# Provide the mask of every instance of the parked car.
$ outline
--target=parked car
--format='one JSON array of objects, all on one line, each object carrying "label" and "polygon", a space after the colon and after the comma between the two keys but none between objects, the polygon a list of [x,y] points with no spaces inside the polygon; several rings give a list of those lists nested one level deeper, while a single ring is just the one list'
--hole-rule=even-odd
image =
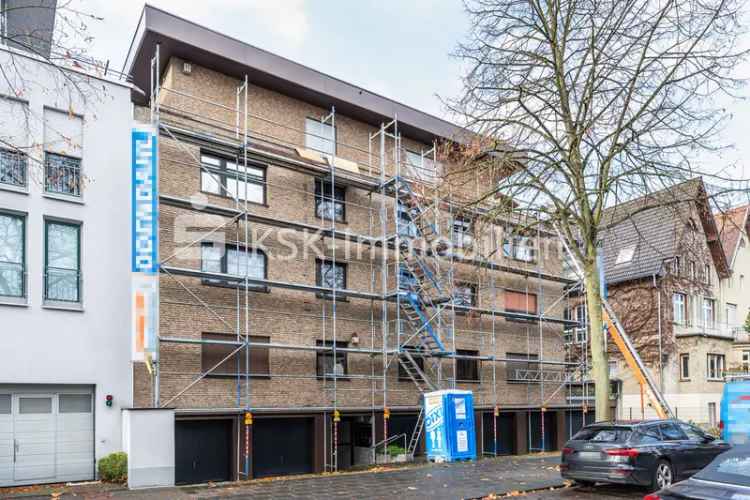
[{"label": "parked car", "polygon": [[585,485],[601,482],[650,486],[655,490],[668,486],[682,478],[688,477],[702,469],[718,455],[730,448],[728,444],[709,435],[696,426],[676,420],[649,420],[651,421],[600,422],[586,426],[569,440],[563,449],[560,469],[563,477]]},{"label": "parked car", "polygon": [[744,445],[736,447],[718,456],[706,467],[687,480],[675,484],[644,497],[644,500],[698,499],[703,500],[718,499],[743,499],[750,498],[750,446]]}]

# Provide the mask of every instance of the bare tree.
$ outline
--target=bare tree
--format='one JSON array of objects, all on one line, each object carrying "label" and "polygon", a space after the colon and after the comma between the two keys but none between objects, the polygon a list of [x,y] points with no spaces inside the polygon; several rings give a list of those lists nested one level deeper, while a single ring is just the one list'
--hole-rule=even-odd
[{"label": "bare tree", "polygon": [[[0,148],[23,155],[35,169],[29,172],[29,178],[38,181],[44,168],[43,160],[38,152],[40,145],[31,141],[25,142],[8,133],[8,129],[18,129],[18,123],[23,124],[29,138],[35,136],[30,132],[43,121],[43,117],[34,115],[28,106],[18,106],[35,87],[50,96],[72,113],[83,113],[83,107],[95,101],[102,102],[108,97],[106,88],[97,77],[120,79],[122,75],[108,68],[108,62],[98,61],[88,56],[89,48],[94,41],[89,32],[89,24],[103,19],[93,13],[81,10],[75,0],[6,0],[0,3],[0,104],[4,104],[3,115],[0,124]],[[5,169],[0,172],[0,176],[14,175],[13,168],[6,163]],[[41,78],[38,67],[31,62],[41,62],[46,70],[45,78]],[[9,117],[15,124],[2,123]],[[72,143],[78,138],[68,138]]]},{"label": "bare tree", "polygon": [[457,175],[504,160],[497,176],[475,202],[487,203],[495,199],[514,201],[494,205],[496,210],[533,213],[537,219],[557,224],[583,268],[591,331],[592,374],[596,385],[596,418],[609,419],[609,372],[604,340],[597,254],[605,208],[623,200],[645,195],[700,175],[724,191],[748,189],[748,180],[696,161],[700,152],[719,150],[718,135],[730,113],[718,103],[738,91],[744,82],[734,76],[737,65],[744,61],[747,53],[737,47],[742,33],[738,0],[468,0],[465,7],[472,21],[469,37],[456,51],[467,65],[462,95],[448,104],[480,137],[493,138],[469,149],[470,157],[458,169]]}]

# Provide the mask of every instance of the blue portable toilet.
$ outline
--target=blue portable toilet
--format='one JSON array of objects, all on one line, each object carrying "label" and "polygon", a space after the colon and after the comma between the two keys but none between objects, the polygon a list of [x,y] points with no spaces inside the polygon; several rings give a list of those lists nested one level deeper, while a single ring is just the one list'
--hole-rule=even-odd
[{"label": "blue portable toilet", "polygon": [[743,377],[736,380],[729,379],[725,384],[721,404],[720,426],[723,440],[733,445],[741,445],[750,443],[750,378]]},{"label": "blue portable toilet", "polygon": [[448,462],[458,460],[476,459],[476,444],[473,402],[473,395],[471,391],[459,390],[442,390],[424,394],[424,405],[426,444],[427,458],[437,462]]}]

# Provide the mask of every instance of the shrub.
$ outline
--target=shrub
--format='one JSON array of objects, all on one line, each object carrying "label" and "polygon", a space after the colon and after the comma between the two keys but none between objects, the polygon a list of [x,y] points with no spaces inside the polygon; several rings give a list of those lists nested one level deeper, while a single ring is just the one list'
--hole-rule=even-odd
[{"label": "shrub", "polygon": [[127,454],[124,452],[115,452],[104,457],[99,460],[98,467],[99,476],[102,481],[121,483],[127,481]]},{"label": "shrub", "polygon": [[402,446],[395,444],[390,444],[387,448],[387,453],[392,456],[394,456],[407,453],[406,452],[406,451]]}]

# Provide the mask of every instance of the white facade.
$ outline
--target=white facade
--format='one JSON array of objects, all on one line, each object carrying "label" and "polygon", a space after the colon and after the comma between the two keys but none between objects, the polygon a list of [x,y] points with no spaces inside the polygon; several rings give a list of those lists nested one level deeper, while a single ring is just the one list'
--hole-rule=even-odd
[{"label": "white facade", "polygon": [[[132,116],[129,86],[72,72],[67,73],[21,53],[0,49],[0,65],[21,76],[10,84],[0,78],[0,149],[22,148],[27,154],[24,180],[13,167],[0,163],[0,228],[8,231],[0,246],[0,320],[0,485],[94,478],[96,459],[122,449],[121,409],[132,406],[132,381],[130,337],[130,161],[129,138]],[[19,256],[15,244],[19,220],[23,225],[23,255]],[[26,275],[19,291],[19,268]],[[38,446],[34,458],[29,458],[31,445]],[[106,395],[112,395],[112,406],[106,406]],[[12,408],[4,413],[4,401]]]}]

